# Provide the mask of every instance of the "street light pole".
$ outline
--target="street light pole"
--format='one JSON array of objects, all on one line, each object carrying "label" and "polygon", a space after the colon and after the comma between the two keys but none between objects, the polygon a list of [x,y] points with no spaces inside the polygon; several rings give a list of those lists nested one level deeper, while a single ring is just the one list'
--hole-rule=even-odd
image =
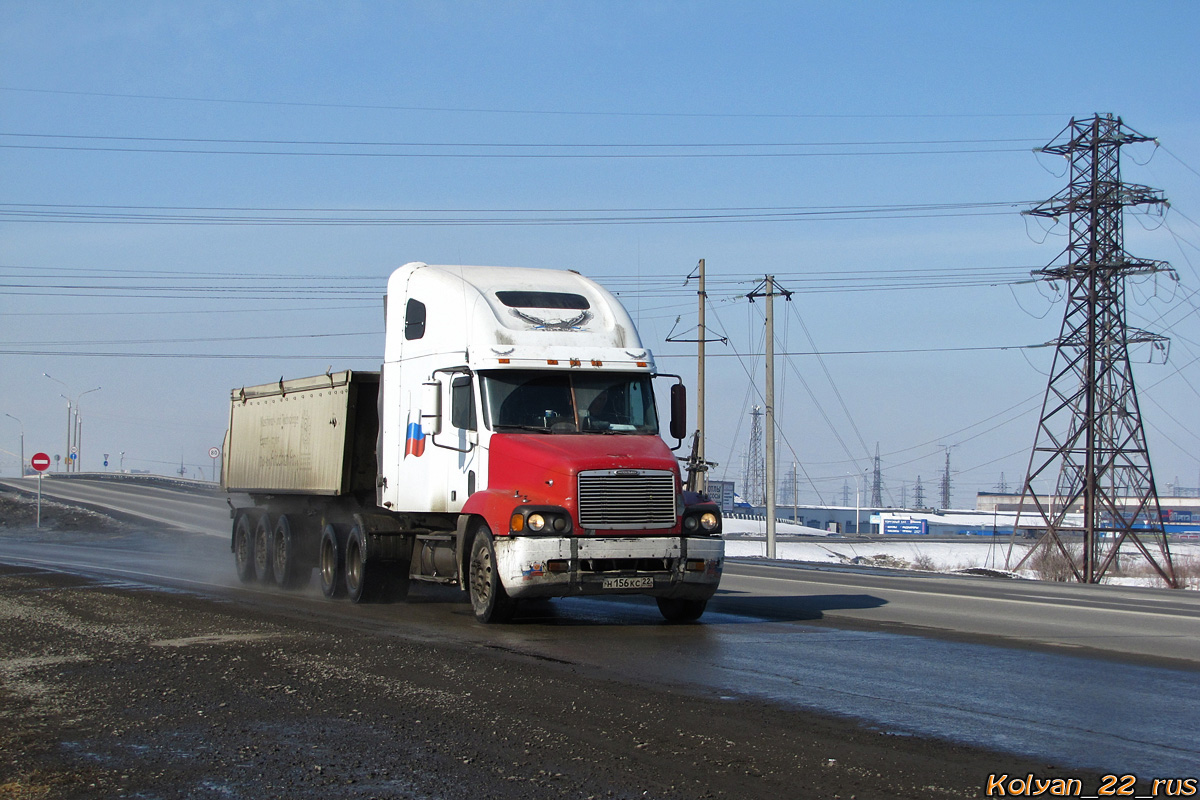
[{"label": "street light pole", "polygon": [[[59,394],[68,402],[67,415],[67,426],[66,447],[67,471],[71,472],[74,463],[74,471],[78,471],[81,454],[79,448],[79,442],[81,435],[81,419],[79,415],[79,402],[83,395],[100,390],[99,386],[76,395],[74,402],[70,397],[70,388],[66,383],[44,372],[43,376],[61,385],[67,390],[67,394]],[[74,460],[71,458],[72,436],[74,430],[74,434],[76,451]],[[72,419],[72,412],[73,406],[75,414],[74,421]]]},{"label": "street light pole", "polygon": [[18,422],[21,428],[20,437],[20,460],[19,477],[25,477],[25,462],[24,439],[24,435],[23,422],[10,414],[5,413],[5,416],[11,418]]},{"label": "street light pole", "polygon": [[76,472],[81,464],[82,456],[81,443],[82,421],[80,413],[80,401],[83,395],[100,390],[102,387],[99,386],[85,391],[78,395],[76,401],[76,440],[75,444],[76,450]]},{"label": "street light pole", "polygon": [[856,482],[856,516],[855,520],[856,526],[855,534],[858,535],[861,527],[860,518],[861,486],[857,474],[852,474]]},{"label": "street light pole", "polygon": [[[72,405],[69,397],[63,393],[59,395],[67,400],[67,422],[66,449],[64,456],[67,460],[67,466],[69,472],[70,462],[69,456],[71,444],[72,422],[71,414],[72,410]],[[69,392],[69,387],[62,381],[49,375],[48,373],[43,372],[43,376],[63,386]]]}]

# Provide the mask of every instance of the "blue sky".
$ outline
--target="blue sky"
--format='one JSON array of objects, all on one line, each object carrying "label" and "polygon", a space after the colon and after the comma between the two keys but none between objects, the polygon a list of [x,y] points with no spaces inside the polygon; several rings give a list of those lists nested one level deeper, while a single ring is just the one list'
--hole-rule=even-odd
[{"label": "blue sky", "polygon": [[[1125,150],[1124,178],[1162,189],[1173,206],[1165,217],[1129,217],[1126,244],[1135,256],[1171,261],[1181,280],[1144,279],[1130,289],[1129,324],[1172,336],[1170,361],[1135,367],[1158,484],[1199,484],[1200,325],[1191,294],[1200,288],[1200,149],[1197,77],[1200,12],[1193,3],[137,3],[0,2],[0,8],[0,224],[1,411],[22,420],[28,450],[64,453],[66,395],[102,386],[82,400],[84,469],[100,469],[100,455],[124,452],[126,469],[209,471],[208,448],[221,442],[228,388],[344,367],[374,369],[382,354],[381,296],[389,271],[409,260],[575,268],[620,292],[665,371],[695,372],[688,345],[664,341],[695,326],[695,293],[683,279],[703,257],[714,285],[710,324],[726,329],[731,345],[711,347],[709,452],[720,475],[738,479],[761,367],[762,307],[743,298],[768,271],[796,295],[776,310],[784,349],[828,354],[779,361],[780,461],[804,467],[803,500],[836,500],[878,447],[893,502],[920,477],[931,499],[951,444],[955,505],[973,505],[974,492],[1023,479],[1052,349],[961,350],[1042,343],[1057,336],[1064,302],[1048,285],[1017,282],[1057,257],[1066,239],[1018,212],[1064,188],[1063,162],[1034,152],[1077,116],[1110,111],[1162,144]],[[18,424],[0,416],[0,473],[15,475]],[[305,218],[310,225],[250,224],[246,217]]]}]

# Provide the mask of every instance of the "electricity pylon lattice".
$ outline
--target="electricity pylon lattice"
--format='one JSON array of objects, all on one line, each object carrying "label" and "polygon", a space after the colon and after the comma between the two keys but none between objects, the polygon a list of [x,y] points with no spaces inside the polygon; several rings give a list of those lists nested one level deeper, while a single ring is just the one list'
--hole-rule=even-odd
[{"label": "electricity pylon lattice", "polygon": [[[1162,206],[1165,202],[1158,190],[1120,182],[1119,153],[1123,145],[1153,140],[1124,126],[1120,118],[1098,114],[1090,119],[1074,120],[1041,152],[1065,156],[1070,164],[1070,184],[1063,192],[1024,213],[1047,218],[1067,217],[1069,226],[1065,265],[1047,267],[1034,273],[1035,277],[1067,284],[1067,303],[1014,527],[1043,531],[1036,546],[1017,564],[1018,568],[1042,547],[1064,558],[1077,582],[1097,583],[1116,561],[1122,545],[1131,543],[1170,586],[1178,586],[1168,548],[1129,359],[1129,344],[1148,343],[1165,351],[1165,338],[1126,326],[1125,277],[1170,270],[1165,263],[1131,258],[1123,248],[1123,208],[1131,206]],[[1055,481],[1055,494],[1047,499],[1037,496],[1034,483]]]},{"label": "electricity pylon lattice", "polygon": [[881,462],[879,452],[879,444],[877,443],[876,451],[873,462],[872,486],[871,495],[871,505],[875,508],[883,508],[883,488]]},{"label": "electricity pylon lattice", "polygon": [[758,406],[754,406],[751,411],[752,421],[749,446],[745,468],[744,482],[745,490],[745,501],[754,506],[764,505],[766,501],[766,489],[765,466],[763,451],[762,409]]}]

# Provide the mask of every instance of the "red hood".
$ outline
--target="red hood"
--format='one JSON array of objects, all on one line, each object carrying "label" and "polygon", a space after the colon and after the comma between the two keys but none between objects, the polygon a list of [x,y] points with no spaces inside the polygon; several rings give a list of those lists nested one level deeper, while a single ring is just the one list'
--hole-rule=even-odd
[{"label": "red hood", "polygon": [[651,435],[494,434],[490,440],[488,488],[513,490],[529,498],[527,502],[537,504],[562,505],[574,510],[576,479],[578,471],[623,468],[678,471],[677,460],[661,438]]}]

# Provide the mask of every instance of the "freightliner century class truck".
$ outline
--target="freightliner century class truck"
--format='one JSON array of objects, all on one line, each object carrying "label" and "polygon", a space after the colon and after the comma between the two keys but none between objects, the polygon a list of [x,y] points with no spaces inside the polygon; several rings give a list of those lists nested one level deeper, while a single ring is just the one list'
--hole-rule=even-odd
[{"label": "freightliner century class truck", "polygon": [[[684,491],[677,459],[660,436],[652,382],[657,367],[624,308],[610,292],[574,271],[408,263],[391,274],[387,289],[385,359],[379,372],[346,371],[233,389],[221,480],[232,509],[232,549],[240,578],[289,588],[307,584],[315,567],[326,597],[348,596],[354,603],[402,599],[412,580],[458,585],[468,592],[476,619],[486,623],[507,621],[521,599],[585,595],[652,595],[666,620],[697,620],[717,588],[725,561],[719,508],[704,496]],[[676,376],[672,376],[670,434],[679,441],[686,435],[685,396]]]}]

